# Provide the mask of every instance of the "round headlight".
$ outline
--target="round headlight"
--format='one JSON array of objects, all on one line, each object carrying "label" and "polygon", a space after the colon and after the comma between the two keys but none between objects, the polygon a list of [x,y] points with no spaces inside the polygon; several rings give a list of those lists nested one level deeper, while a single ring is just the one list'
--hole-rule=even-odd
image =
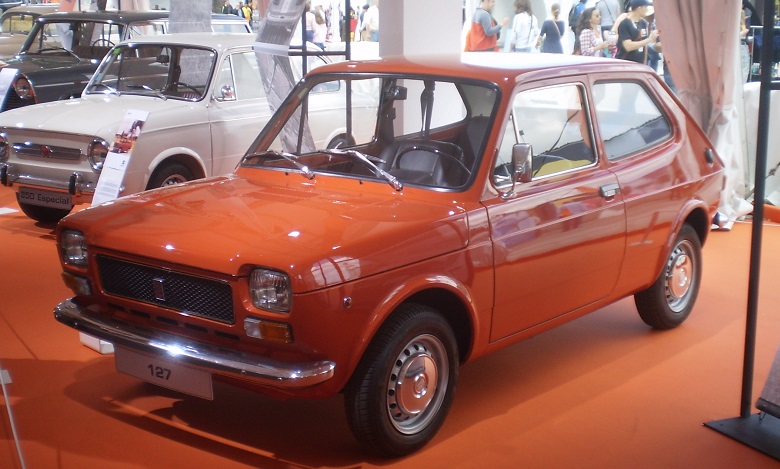
[{"label": "round headlight", "polygon": [[87,249],[86,240],[84,234],[81,232],[73,230],[66,230],[61,234],[60,241],[60,247],[64,263],[75,265],[86,266],[87,264]]},{"label": "round headlight", "polygon": [[263,269],[255,269],[250,276],[250,292],[253,305],[259,308],[279,312],[289,312],[291,304],[291,291],[289,279],[284,273]]},{"label": "round headlight", "polygon": [[35,94],[32,86],[27,77],[21,76],[14,81],[14,89],[18,96],[22,99],[35,99]]},{"label": "round headlight", "polygon": [[98,173],[101,171],[109,150],[109,146],[107,142],[101,139],[94,139],[88,147],[87,154],[89,162],[93,170]]}]

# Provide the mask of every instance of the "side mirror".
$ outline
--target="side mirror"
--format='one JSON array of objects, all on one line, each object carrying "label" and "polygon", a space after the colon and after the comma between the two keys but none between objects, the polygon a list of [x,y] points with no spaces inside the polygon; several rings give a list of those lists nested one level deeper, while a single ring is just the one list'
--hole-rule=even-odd
[{"label": "side mirror", "polygon": [[532,162],[533,154],[532,145],[527,143],[519,143],[512,146],[512,173],[513,183],[516,182],[526,183],[531,181],[533,174]]},{"label": "side mirror", "polygon": [[532,145],[527,143],[518,143],[513,145],[511,159],[511,171],[512,185],[509,191],[501,195],[501,199],[512,199],[515,195],[515,187],[518,182],[522,183],[531,182],[533,175],[532,161],[533,155]]},{"label": "side mirror", "polygon": [[218,100],[222,101],[231,100],[235,99],[235,95],[233,87],[229,85],[225,85],[221,87],[220,91],[220,95],[218,99]]}]

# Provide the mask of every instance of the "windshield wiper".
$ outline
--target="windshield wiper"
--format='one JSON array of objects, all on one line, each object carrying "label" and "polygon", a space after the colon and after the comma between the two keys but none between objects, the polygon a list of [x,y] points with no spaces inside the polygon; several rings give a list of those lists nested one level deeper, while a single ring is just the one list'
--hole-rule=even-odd
[{"label": "windshield wiper", "polygon": [[321,149],[316,151],[327,154],[350,156],[356,158],[370,168],[374,174],[382,177],[397,191],[403,191],[403,184],[394,176],[375,165],[368,156],[363,153],[356,150],[324,149]]},{"label": "windshield wiper", "polygon": [[298,168],[303,176],[310,180],[315,177],[315,173],[309,169],[309,167],[303,164],[298,161],[298,156],[290,153],[285,152],[281,152],[273,150],[266,150],[260,155],[271,155],[281,157],[290,162]]},{"label": "windshield wiper", "polygon": [[143,84],[144,85],[128,85],[127,88],[130,89],[141,89],[145,91],[149,91],[154,93],[159,97],[164,100],[167,100],[168,98],[164,93],[163,95],[162,91],[158,90],[152,88],[147,85]]},{"label": "windshield wiper", "polygon": [[91,86],[89,91],[92,91],[96,89],[94,88],[102,87],[106,89],[110,94],[114,94],[118,96],[120,95],[120,92],[114,88],[106,84],[101,82],[96,82],[98,83],[95,83]]}]

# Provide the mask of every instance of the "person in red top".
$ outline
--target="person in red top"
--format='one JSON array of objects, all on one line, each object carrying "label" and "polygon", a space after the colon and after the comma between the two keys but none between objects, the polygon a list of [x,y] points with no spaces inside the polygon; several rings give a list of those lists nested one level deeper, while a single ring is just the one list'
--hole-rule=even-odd
[{"label": "person in red top", "polygon": [[482,0],[473,17],[471,27],[466,38],[465,51],[496,51],[498,35],[501,29],[509,23],[509,18],[505,17],[499,24],[492,18],[490,13],[495,5],[495,0]]}]

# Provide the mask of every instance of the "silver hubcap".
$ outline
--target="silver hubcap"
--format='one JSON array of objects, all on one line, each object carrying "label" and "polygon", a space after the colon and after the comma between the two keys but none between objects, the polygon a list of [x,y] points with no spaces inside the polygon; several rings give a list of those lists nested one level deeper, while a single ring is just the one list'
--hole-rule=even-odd
[{"label": "silver hubcap", "polygon": [[691,255],[693,252],[693,247],[689,241],[682,241],[674,249],[667,263],[667,271],[666,294],[667,302],[672,311],[679,312],[685,309],[690,299],[689,293],[694,286],[695,276],[695,266]]},{"label": "silver hubcap", "polygon": [[165,179],[162,183],[160,187],[164,187],[182,183],[187,181],[186,180],[183,176],[176,174],[177,175],[172,175]]},{"label": "silver hubcap", "polygon": [[413,434],[424,428],[435,416],[441,405],[448,382],[449,370],[446,351],[442,343],[434,336],[425,334],[416,337],[407,344],[396,359],[389,377],[387,391],[387,410],[393,425],[400,433]]}]

